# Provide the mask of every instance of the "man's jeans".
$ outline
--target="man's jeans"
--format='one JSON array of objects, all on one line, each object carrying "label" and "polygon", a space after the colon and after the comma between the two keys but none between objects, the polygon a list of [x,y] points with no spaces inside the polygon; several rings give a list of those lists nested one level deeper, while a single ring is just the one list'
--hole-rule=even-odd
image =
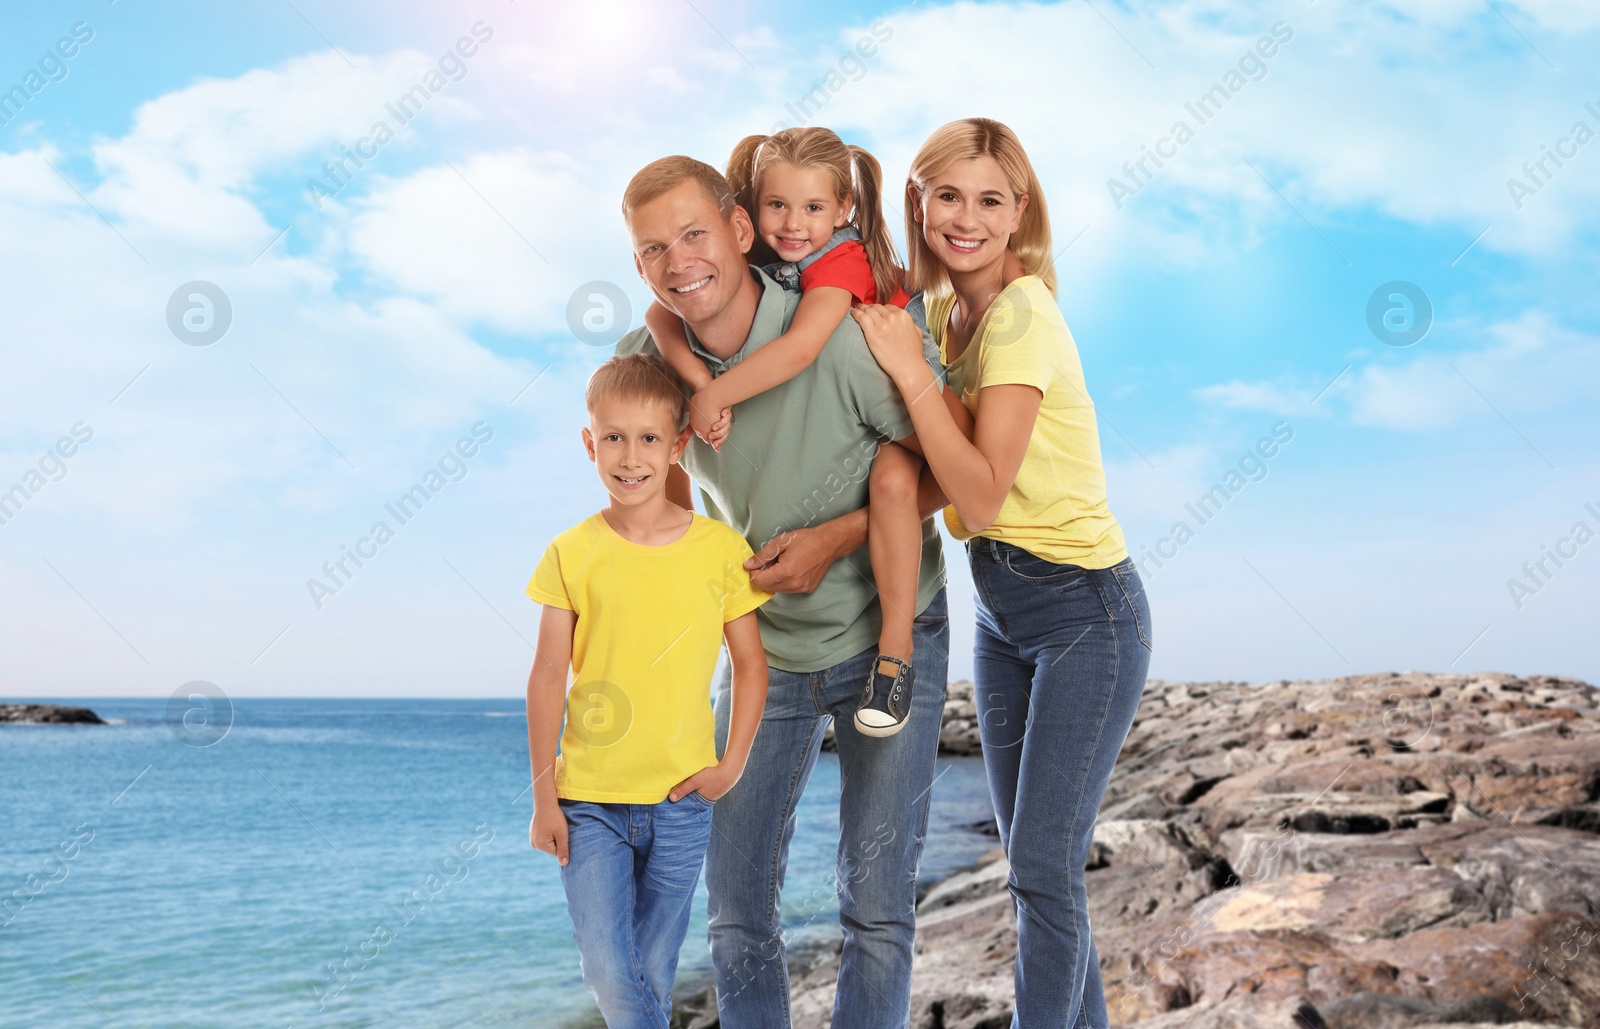
[{"label": "man's jeans", "polygon": [[676,803],[640,804],[601,803],[561,800],[569,832],[569,862],[561,872],[586,987],[593,993],[609,1029],[669,1029],[670,993],[711,828],[713,803],[693,792]]},{"label": "man's jeans", "polygon": [[1014,1026],[1029,1029],[1106,1029],[1109,1019],[1089,919],[1084,874],[1099,806],[1142,696],[1151,654],[1151,610],[1133,560],[1098,570],[1051,563],[1009,544],[979,537],[967,543],[977,602],[975,689],[985,767],[1003,845],[1010,860],[1009,886],[1018,915]]},{"label": "man's jeans", "polygon": [[[722,1029],[784,1029],[791,1024],[780,901],[789,843],[796,829],[796,808],[813,769],[828,720],[834,720],[841,774],[840,835],[835,880],[844,937],[832,1025],[836,1029],[893,1029],[909,1025],[916,872],[923,848],[946,683],[949,635],[946,593],[942,587],[914,623],[915,686],[907,725],[895,736],[876,740],[856,732],[853,717],[877,651],[867,650],[833,667],[808,674],[771,669],[766,707],[742,779],[716,805],[713,836],[707,859],[710,946],[716,970],[718,1005]],[[716,707],[719,747],[726,741],[730,682],[724,674]]]}]

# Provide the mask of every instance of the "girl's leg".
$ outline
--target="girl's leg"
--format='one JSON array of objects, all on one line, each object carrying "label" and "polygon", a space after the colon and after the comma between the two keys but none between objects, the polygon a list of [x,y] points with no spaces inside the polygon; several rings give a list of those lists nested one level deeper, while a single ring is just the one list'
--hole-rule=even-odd
[{"label": "girl's leg", "polygon": [[881,444],[871,468],[869,483],[869,554],[883,613],[878,652],[909,662],[913,651],[913,630],[922,544],[921,523],[917,510],[917,489],[923,462],[918,455],[896,443]]},{"label": "girl's leg", "polygon": [[909,450],[891,442],[879,446],[869,475],[868,548],[882,614],[878,657],[868,673],[868,694],[856,716],[857,729],[870,736],[889,736],[900,730],[910,709],[910,691],[915,681],[910,669],[913,652],[913,622],[915,617],[922,539],[916,496],[923,459]]}]

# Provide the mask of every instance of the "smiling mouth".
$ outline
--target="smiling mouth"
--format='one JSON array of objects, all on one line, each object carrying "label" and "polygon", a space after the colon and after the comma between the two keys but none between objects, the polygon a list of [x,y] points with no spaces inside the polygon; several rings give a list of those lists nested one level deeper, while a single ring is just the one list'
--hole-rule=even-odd
[{"label": "smiling mouth", "polygon": [[712,276],[707,276],[703,278],[682,286],[669,287],[670,292],[680,295],[688,295],[698,291],[708,284],[711,280]]},{"label": "smiling mouth", "polygon": [[945,234],[944,239],[951,248],[962,253],[972,253],[977,251],[986,241],[981,239],[970,239],[955,237]]},{"label": "smiling mouth", "polygon": [[636,477],[626,477],[618,475],[613,475],[614,479],[626,487],[630,488],[642,485],[650,476],[644,475]]},{"label": "smiling mouth", "polygon": [[798,249],[810,245],[810,240],[806,238],[793,238],[777,236],[779,247],[786,249]]}]

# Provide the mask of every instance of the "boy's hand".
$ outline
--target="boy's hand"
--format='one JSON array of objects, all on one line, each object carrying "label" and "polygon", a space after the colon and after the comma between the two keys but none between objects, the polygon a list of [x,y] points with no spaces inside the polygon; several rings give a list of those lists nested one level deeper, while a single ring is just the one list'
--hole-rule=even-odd
[{"label": "boy's hand", "polygon": [[530,824],[529,836],[531,845],[536,849],[554,855],[562,866],[568,865],[568,828],[564,814],[557,805],[553,807],[536,806],[534,816]]},{"label": "boy's hand", "polygon": [[728,792],[738,780],[742,772],[742,768],[725,767],[721,762],[704,768],[680,782],[669,791],[668,799],[675,803],[682,799],[690,793],[697,792],[706,799],[714,802]]}]

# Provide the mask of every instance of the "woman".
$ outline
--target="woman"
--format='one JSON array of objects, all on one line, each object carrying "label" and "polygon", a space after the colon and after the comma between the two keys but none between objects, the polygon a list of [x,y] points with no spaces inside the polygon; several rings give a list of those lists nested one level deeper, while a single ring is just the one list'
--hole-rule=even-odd
[{"label": "woman", "polygon": [[970,440],[946,407],[921,356],[920,333],[904,310],[878,306],[857,313],[870,348],[906,399],[928,464],[923,486],[947,497],[946,526],[967,545],[977,597],[975,669],[984,758],[1019,920],[1013,1027],[1107,1027],[1109,1020],[1089,922],[1083,876],[1098,808],[1142,693],[1150,656],[1150,615],[1142,583],[1107,503],[1095,417],[1073,340],[1057,307],[1046,205],[1031,163],[1009,128],[990,119],[966,119],[941,127],[921,146],[907,179],[906,210],[910,289],[927,290],[928,325],[939,343],[949,383],[974,417]]}]

